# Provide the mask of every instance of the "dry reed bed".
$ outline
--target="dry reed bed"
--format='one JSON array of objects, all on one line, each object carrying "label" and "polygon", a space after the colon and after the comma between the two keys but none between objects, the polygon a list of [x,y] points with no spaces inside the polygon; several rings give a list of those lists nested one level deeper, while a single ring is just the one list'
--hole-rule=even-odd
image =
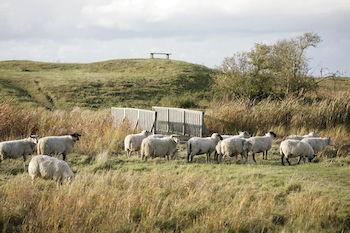
[{"label": "dry reed bed", "polygon": [[229,101],[212,103],[206,113],[206,125],[210,131],[215,131],[231,133],[240,130],[248,130],[254,133],[260,134],[272,129],[276,131],[280,137],[285,135],[299,133],[307,133],[310,131],[317,131],[330,136],[336,141],[340,143],[349,142],[350,136],[349,132],[350,126],[350,94],[342,93],[331,98],[327,98],[317,101],[309,101],[291,98],[280,101],[264,100],[257,103],[247,100]]},{"label": "dry reed bed", "polygon": [[0,202],[3,207],[0,216],[2,226],[6,231],[45,232],[176,232],[184,231],[195,232],[316,232],[349,230],[349,216],[341,212],[343,203],[336,198],[323,193],[314,185],[301,185],[306,181],[295,179],[287,179],[284,184],[269,187],[262,185],[254,174],[244,175],[244,186],[241,179],[231,179],[223,177],[219,174],[210,175],[204,170],[195,172],[191,169],[181,171],[174,169],[167,171],[134,172],[136,171],[122,172],[115,171],[92,173],[82,172],[71,185],[66,185],[58,189],[53,182],[38,181],[33,187],[26,175],[20,175],[8,181],[2,188],[0,192]]}]

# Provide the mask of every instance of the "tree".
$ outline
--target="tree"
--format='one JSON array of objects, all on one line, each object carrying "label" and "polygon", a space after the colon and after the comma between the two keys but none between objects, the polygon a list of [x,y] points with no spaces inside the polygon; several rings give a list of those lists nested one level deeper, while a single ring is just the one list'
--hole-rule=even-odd
[{"label": "tree", "polygon": [[246,97],[252,99],[260,99],[268,97],[281,97],[289,95],[302,95],[315,87],[315,81],[308,76],[309,68],[308,64],[309,60],[305,54],[308,48],[312,47],[316,47],[321,40],[319,36],[315,33],[306,33],[301,36],[295,38],[282,40],[278,41],[274,44],[270,45],[262,44],[256,44],[251,51],[247,52],[236,53],[231,57],[225,58],[219,69],[223,72],[217,76],[215,80],[215,86],[217,90],[222,92],[225,97],[232,96]]}]

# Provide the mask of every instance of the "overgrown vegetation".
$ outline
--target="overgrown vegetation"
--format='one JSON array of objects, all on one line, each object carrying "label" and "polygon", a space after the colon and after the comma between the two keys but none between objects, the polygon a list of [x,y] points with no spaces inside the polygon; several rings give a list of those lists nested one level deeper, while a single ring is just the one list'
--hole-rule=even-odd
[{"label": "overgrown vegetation", "polygon": [[305,133],[312,131],[323,132],[323,134],[331,136],[334,141],[340,143],[345,143],[350,141],[350,136],[349,132],[350,124],[350,97],[349,93],[340,93],[331,97],[324,98],[323,100],[311,99],[301,99],[291,98],[280,101],[266,100],[256,102],[246,99],[239,99],[232,101],[212,102],[206,113],[206,126],[213,132],[222,132],[229,133],[236,132],[243,129],[258,134],[262,134],[270,130],[274,130],[281,136],[298,133]]},{"label": "overgrown vegetation", "polygon": [[283,98],[291,95],[296,96],[302,96],[307,92],[311,90],[315,90],[316,86],[315,80],[308,75],[309,70],[308,59],[305,54],[308,48],[317,46],[321,39],[317,34],[311,33],[307,33],[296,38],[281,40],[272,45],[260,44],[256,44],[252,51],[238,53],[231,57],[226,58],[220,68],[222,73],[216,76],[215,83],[215,90],[219,93],[219,97],[223,96],[227,99],[240,97],[261,100],[267,98]]}]

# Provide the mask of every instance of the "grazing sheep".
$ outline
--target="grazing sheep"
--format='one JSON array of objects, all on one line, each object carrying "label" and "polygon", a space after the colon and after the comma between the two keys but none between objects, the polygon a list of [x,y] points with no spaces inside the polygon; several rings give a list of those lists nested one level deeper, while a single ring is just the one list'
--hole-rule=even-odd
[{"label": "grazing sheep", "polygon": [[187,161],[192,163],[194,155],[202,154],[206,153],[207,157],[206,161],[209,162],[210,156],[211,153],[214,152],[217,144],[223,138],[217,133],[213,133],[211,137],[199,138],[201,137],[193,137],[188,140],[187,145]]},{"label": "grazing sheep", "polygon": [[149,131],[144,130],[140,133],[136,134],[131,134],[126,136],[124,140],[124,149],[126,152],[127,156],[131,157],[132,152],[137,151],[139,151],[141,146],[142,140],[146,138],[150,133]]},{"label": "grazing sheep", "polygon": [[243,138],[231,137],[218,142],[216,149],[218,156],[218,162],[220,162],[222,158],[230,156],[231,157],[240,155],[245,158],[245,161],[247,161],[248,153],[249,150],[251,150],[251,143],[245,139]]},{"label": "grazing sheep", "polygon": [[167,135],[159,134],[153,134],[151,135],[150,135],[146,138],[162,138],[167,137]]},{"label": "grazing sheep", "polygon": [[35,146],[37,145],[38,141],[38,136],[34,135],[29,136],[31,137],[25,139],[8,141],[0,142],[0,162],[6,158],[10,158],[14,159],[19,157],[23,157],[24,163],[24,168],[25,170],[25,166],[26,156],[34,153]]},{"label": "grazing sheep", "polygon": [[48,179],[55,180],[58,186],[64,182],[69,182],[73,180],[74,178],[74,174],[66,162],[53,157],[52,157],[45,155],[37,155],[32,158],[29,164],[28,168],[28,172],[32,179],[32,183],[34,183],[35,178],[40,177],[44,179]]},{"label": "grazing sheep", "polygon": [[273,139],[277,136],[276,135],[275,133],[270,131],[264,136],[257,136],[247,139],[247,141],[251,143],[251,150],[250,150],[252,153],[253,161],[256,162],[255,157],[255,153],[258,153],[263,152],[263,159],[266,159],[267,161],[267,153],[270,148],[271,148]]},{"label": "grazing sheep", "polygon": [[225,139],[232,137],[245,138],[249,138],[252,136],[248,133],[250,132],[244,131],[240,131],[238,135],[221,135],[222,138]]},{"label": "grazing sheep", "polygon": [[310,137],[302,139],[302,141],[307,142],[313,149],[316,154],[325,147],[331,144],[331,139],[329,137],[325,138],[315,137]]},{"label": "grazing sheep", "polygon": [[289,159],[290,158],[295,157],[299,157],[298,164],[299,164],[302,158],[305,163],[305,157],[308,157],[308,161],[309,159],[310,163],[315,156],[314,151],[311,146],[307,143],[306,142],[292,139],[288,139],[283,141],[282,141],[280,145],[280,149],[281,161],[282,165],[284,165],[284,157],[290,166],[291,165]]},{"label": "grazing sheep", "polygon": [[[252,136],[248,133],[250,132],[244,131],[240,131],[238,135],[222,135],[220,136],[224,139],[223,140],[225,139],[232,138],[249,138]],[[220,150],[221,152],[221,144],[222,140],[217,143],[214,156],[214,160],[218,161],[219,163],[218,159],[218,155],[222,154],[221,153]]]},{"label": "grazing sheep", "polygon": [[157,157],[165,157],[169,160],[170,158],[174,159],[175,158],[175,154],[177,150],[176,146],[179,141],[174,135],[169,136],[160,138],[156,138],[148,137],[143,140],[141,146],[141,157],[142,161],[143,159],[147,160],[148,157],[152,158]]},{"label": "grazing sheep", "polygon": [[41,138],[38,142],[37,151],[38,155],[40,155],[44,154],[52,156],[53,155],[57,155],[62,154],[64,162],[66,159],[66,155],[70,153],[71,152],[76,141],[79,141],[81,135],[77,133],[72,134],[63,136],[50,136]]},{"label": "grazing sheep", "polygon": [[305,135],[301,136],[303,135],[291,135],[286,138],[287,139],[301,140],[305,138],[312,137],[320,137],[320,135],[319,134],[314,132],[310,132],[309,134]]}]

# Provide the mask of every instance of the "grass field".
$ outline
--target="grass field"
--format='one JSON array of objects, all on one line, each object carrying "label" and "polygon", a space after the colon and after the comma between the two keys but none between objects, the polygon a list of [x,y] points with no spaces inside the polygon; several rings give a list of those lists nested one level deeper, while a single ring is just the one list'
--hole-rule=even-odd
[{"label": "grass field", "polygon": [[0,99],[13,99],[20,102],[30,103],[34,106],[42,106],[49,109],[83,107],[94,109],[104,107],[118,106],[149,107],[153,105],[171,104],[175,96],[184,98],[184,104],[199,104],[190,99],[199,99],[195,96],[203,98],[210,87],[212,70],[203,66],[179,61],[160,59],[127,59],[123,60],[115,60],[85,64],[67,64],[24,61],[0,61]]},{"label": "grass field", "polygon": [[166,161],[160,158],[144,162],[136,157],[130,158],[102,153],[92,159],[88,156],[74,154],[69,157],[69,163],[77,174],[75,181],[71,184],[57,188],[53,181],[38,180],[33,186],[28,175],[20,171],[23,167],[21,161],[6,161],[0,165],[0,203],[2,207],[0,214],[0,226],[4,232],[173,232],[330,232],[350,232],[350,158],[323,159],[318,163],[310,163],[283,167],[280,163],[276,144],[273,148],[268,161],[264,161],[258,156],[258,163],[241,164],[232,159],[222,164],[206,164],[204,156],[195,157],[195,161],[192,165],[185,162],[185,149],[182,145],[178,154],[179,158],[174,161]]}]

